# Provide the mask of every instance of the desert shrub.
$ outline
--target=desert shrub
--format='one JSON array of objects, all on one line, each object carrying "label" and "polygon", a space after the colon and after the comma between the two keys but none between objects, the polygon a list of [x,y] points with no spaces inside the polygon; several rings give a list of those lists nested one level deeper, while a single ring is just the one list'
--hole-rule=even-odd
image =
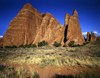
[{"label": "desert shrub", "polygon": [[74,50],[69,50],[69,52],[78,52],[80,50],[77,48]]},{"label": "desert shrub", "polygon": [[18,46],[14,45],[10,48],[18,48],[16,47]]},{"label": "desert shrub", "polygon": [[100,45],[100,40],[98,39],[95,41],[91,42],[91,44],[96,45]]},{"label": "desert shrub", "polygon": [[5,48],[12,48],[12,46],[5,46]]},{"label": "desert shrub", "polygon": [[87,43],[83,43],[83,47],[84,46],[90,42],[85,42]]},{"label": "desert shrub", "polygon": [[22,67],[12,68],[14,67],[9,66],[1,65],[0,70],[0,78],[40,78],[38,73],[31,69],[30,68],[30,72],[29,72],[25,69]]},{"label": "desert shrub", "polygon": [[98,71],[94,69],[92,69],[92,71],[89,69],[87,70],[78,71],[80,72],[78,73],[74,76],[75,75],[69,75],[71,74],[67,75],[62,75],[54,74],[56,75],[52,78],[100,78],[100,73],[99,75],[100,71]]},{"label": "desert shrub", "polygon": [[100,78],[100,73],[99,75],[100,71],[96,70],[97,69],[92,69],[92,72],[89,68],[86,72],[86,70],[80,71],[79,70],[79,74],[76,75],[75,78]]},{"label": "desert shrub", "polygon": [[26,47],[22,44],[18,46],[20,47],[18,48],[24,48]]},{"label": "desert shrub", "polygon": [[32,44],[31,47],[38,47],[34,44]]},{"label": "desert shrub", "polygon": [[54,46],[58,47],[61,46],[61,43],[57,43],[56,40],[53,45]]},{"label": "desert shrub", "polygon": [[48,45],[48,43],[43,40],[44,41],[39,42],[38,45],[39,47],[42,46]]},{"label": "desert shrub", "polygon": [[11,46],[5,46],[5,48],[17,48],[17,46],[15,45]]},{"label": "desert shrub", "polygon": [[66,47],[64,44],[63,47]]},{"label": "desert shrub", "polygon": [[27,44],[23,46],[25,46],[25,48],[30,48],[32,46]]},{"label": "desert shrub", "polygon": [[73,46],[75,47],[80,47],[82,45],[77,44],[75,45]]},{"label": "desert shrub", "polygon": [[71,47],[73,47],[75,42],[76,41],[70,41],[68,45]]},{"label": "desert shrub", "polygon": [[69,56],[73,57],[77,57],[79,55],[75,54],[73,54]]},{"label": "desert shrub", "polygon": [[1,45],[0,48],[3,48]]}]

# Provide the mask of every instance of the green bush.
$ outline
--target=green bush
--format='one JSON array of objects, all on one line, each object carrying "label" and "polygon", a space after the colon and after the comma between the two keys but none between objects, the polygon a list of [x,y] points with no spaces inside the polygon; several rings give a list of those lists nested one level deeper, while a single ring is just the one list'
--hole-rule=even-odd
[{"label": "green bush", "polygon": [[32,46],[27,44],[23,46],[25,46],[25,48],[30,48]]},{"label": "green bush", "polygon": [[3,48],[1,45],[0,48]]},{"label": "green bush", "polygon": [[39,42],[38,45],[39,47],[44,46],[49,44],[43,40],[44,41]]},{"label": "green bush", "polygon": [[66,47],[64,44],[63,47]]},{"label": "green bush", "polygon": [[83,46],[89,43],[90,42],[85,42],[87,43],[83,43]]},{"label": "green bush", "polygon": [[58,47],[61,46],[61,43],[57,43],[56,40],[53,45],[54,46]]},{"label": "green bush", "polygon": [[80,47],[82,45],[77,44],[75,45],[73,46],[75,47]]},{"label": "green bush", "polygon": [[17,46],[15,45],[11,46],[5,46],[5,48],[17,48]]},{"label": "green bush", "polygon": [[20,47],[18,48],[24,48],[26,47],[22,44],[18,46]]},{"label": "green bush", "polygon": [[70,41],[68,45],[71,47],[75,47],[74,46],[75,41]]},{"label": "green bush", "polygon": [[12,48],[12,46],[5,46],[5,48]]},{"label": "green bush", "polygon": [[18,48],[16,47],[18,46],[14,45],[10,48]]},{"label": "green bush", "polygon": [[33,47],[33,48],[38,46],[34,45],[36,44],[32,44],[31,47]]}]

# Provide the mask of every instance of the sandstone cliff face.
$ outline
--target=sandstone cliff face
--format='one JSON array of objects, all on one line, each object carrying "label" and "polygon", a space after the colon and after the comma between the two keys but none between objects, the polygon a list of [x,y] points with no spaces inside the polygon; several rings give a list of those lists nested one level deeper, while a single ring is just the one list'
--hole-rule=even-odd
[{"label": "sandstone cliff face", "polygon": [[[68,40],[66,41],[66,46],[70,41],[74,40],[75,41],[75,44],[79,44],[82,45],[86,41],[84,40],[84,36],[82,35],[81,28],[79,23],[79,20],[78,20],[78,14],[76,10],[73,11],[73,16],[70,17],[70,19],[68,14],[65,15],[65,18],[67,18],[68,21],[66,21],[66,19],[65,19],[65,26],[67,26],[67,34],[66,34],[66,39]],[[66,23],[67,22],[67,23]]]},{"label": "sandstone cliff face", "polygon": [[[61,25],[60,25],[58,20],[54,18],[54,16],[52,14],[48,13],[44,14],[46,13],[41,13],[40,15],[40,13],[37,9],[33,8],[31,4],[27,3],[27,4],[23,6],[23,7],[16,17],[11,21],[7,30],[4,35],[4,39],[3,46],[11,46],[15,45],[18,46],[22,44],[24,45],[27,44],[31,44],[35,43],[36,44],[41,41],[44,40],[48,42],[50,45],[52,42],[52,45],[55,40],[58,42],[62,42],[63,44],[63,40],[64,36],[63,38],[64,35],[63,35],[59,38],[58,36],[61,34],[64,34],[64,27]],[[1,45],[1,41],[0,43]],[[60,39],[57,39],[58,38]]]},{"label": "sandstone cliff face", "polygon": [[41,13],[40,15],[40,13],[37,9],[33,8],[31,4],[27,3],[27,4],[23,6],[23,7],[19,12],[15,18],[11,21],[8,28],[3,37],[3,39],[0,39],[0,45],[4,47],[5,46],[11,46],[15,45],[18,46],[22,44],[24,45],[27,44],[36,44],[37,46],[38,42],[39,42],[44,40],[50,44],[48,45],[53,45],[53,44],[56,40],[57,42],[62,44],[63,47],[64,43],[65,43],[67,46],[69,42],[73,40],[75,41],[75,44],[80,44],[80,45],[84,43],[85,42],[84,37],[82,34],[81,29],[78,18],[78,14],[76,10],[75,11],[74,9],[73,16],[69,17],[71,16],[67,13],[65,16],[65,27],[62,25],[58,23],[60,22],[56,19],[55,18],[52,14],[48,13],[44,14],[46,13]]},{"label": "sandstone cliff face", "polygon": [[90,33],[88,31],[87,33],[87,41],[89,41],[89,37]]},{"label": "sandstone cliff face", "polygon": [[90,41],[95,41],[96,39],[96,37],[94,33],[92,31],[91,33],[91,37]]},{"label": "sandstone cliff face", "polygon": [[28,44],[32,44],[32,43],[34,40],[37,33],[36,30],[37,32],[37,27],[39,27],[41,23],[43,18],[42,17],[38,10],[34,8],[33,8],[31,4],[28,3],[25,5],[24,6],[21,10],[22,11],[19,11],[18,15],[11,21],[7,30],[4,35],[4,41],[3,46],[9,45],[10,46],[15,45],[19,46],[21,44],[25,44],[23,45]]},{"label": "sandstone cliff face", "polygon": [[3,38],[0,38],[0,46],[3,46]]}]

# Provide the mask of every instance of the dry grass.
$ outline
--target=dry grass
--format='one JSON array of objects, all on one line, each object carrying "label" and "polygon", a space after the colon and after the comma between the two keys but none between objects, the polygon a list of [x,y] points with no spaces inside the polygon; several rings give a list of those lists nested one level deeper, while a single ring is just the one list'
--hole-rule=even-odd
[{"label": "dry grass", "polygon": [[29,72],[22,67],[13,68],[12,66],[0,65],[0,78],[39,78],[39,74],[33,70],[31,69],[30,68],[31,72]]},{"label": "dry grass", "polygon": [[92,45],[92,47],[90,44],[99,42],[100,41],[95,41],[93,42],[92,42],[88,44],[87,45],[82,47],[83,46],[79,47],[57,47],[45,46],[37,48],[16,48],[10,49],[12,48],[8,49],[0,49],[0,61],[15,62],[22,64],[25,63],[30,65],[33,64],[37,66],[40,66],[42,68],[47,66],[48,65],[56,66],[57,67],[66,66],[81,65],[99,66],[100,66],[100,46],[96,45]]},{"label": "dry grass", "polygon": [[[23,64],[24,63],[25,65],[25,63],[29,65],[29,66],[31,65],[40,66],[38,67],[43,68],[49,65],[54,66],[58,68],[62,67],[63,66],[75,66],[79,65],[83,67],[87,66],[91,67],[96,66],[100,67],[100,45],[95,45],[93,44],[97,44],[100,42],[96,41],[90,43],[85,46],[77,47],[57,47],[45,46],[37,48],[15,48],[11,49],[13,48],[7,49],[0,49],[0,62],[7,62]],[[26,70],[22,68],[24,67],[13,69],[15,68],[4,66],[5,71],[0,71],[1,74],[0,75],[1,78],[3,77],[6,78],[13,77],[13,76],[17,78],[23,78],[27,77],[32,78],[39,78],[39,76],[30,66],[30,71],[31,71],[30,73],[26,71]],[[83,78],[85,78],[85,76],[86,75],[88,74],[89,75],[89,73],[85,74],[83,74],[81,71],[80,74],[84,75],[84,76]],[[89,77],[91,78],[93,76],[90,76],[92,75],[88,76]],[[80,76],[79,76],[78,74],[79,78],[81,78]],[[96,75],[98,73],[94,74]],[[96,76],[94,77],[96,77],[99,78]],[[71,70],[70,68],[69,70]]]}]

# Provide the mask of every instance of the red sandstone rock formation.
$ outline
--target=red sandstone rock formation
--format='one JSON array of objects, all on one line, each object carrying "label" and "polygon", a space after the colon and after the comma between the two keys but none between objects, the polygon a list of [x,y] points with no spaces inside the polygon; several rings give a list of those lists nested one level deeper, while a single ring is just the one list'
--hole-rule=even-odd
[{"label": "red sandstone rock formation", "polygon": [[91,37],[90,41],[95,41],[96,39],[96,37],[94,33],[92,31],[91,33]]},{"label": "red sandstone rock formation", "polygon": [[9,26],[2,39],[0,39],[0,45],[4,47],[5,46],[11,46],[15,45],[18,46],[22,44],[24,45],[27,44],[38,44],[38,42],[45,40],[47,42],[51,45],[56,41],[62,44],[63,46],[65,41],[67,45],[70,41],[74,40],[75,42],[75,44],[83,44],[85,42],[84,37],[82,34],[81,29],[78,18],[78,15],[76,10],[74,10],[73,14],[74,15],[70,17],[70,15],[68,14],[65,15],[65,27],[62,25],[58,23],[60,22],[56,19],[55,18],[52,14],[48,13],[44,14],[46,13],[41,13],[40,15],[40,13],[37,9],[33,8],[31,4],[27,3],[27,4],[23,6],[23,7],[19,12],[15,18],[10,22]]},{"label": "red sandstone rock formation", "polygon": [[88,31],[87,33],[87,41],[89,41],[89,37],[90,33]]},{"label": "red sandstone rock formation", "polygon": [[96,39],[99,40],[100,40],[100,36],[97,36]]},{"label": "red sandstone rock formation", "polygon": [[21,44],[32,44],[34,40],[37,33],[37,27],[39,27],[41,23],[43,18],[42,18],[40,13],[37,9],[33,8],[31,4],[28,3],[25,5],[24,6],[21,10],[22,11],[19,11],[18,15],[11,21],[7,30],[4,35],[4,41],[3,46],[5,46],[9,45],[10,46],[15,45],[19,46]]},{"label": "red sandstone rock formation", "polygon": [[3,38],[0,38],[0,46],[3,46]]},{"label": "red sandstone rock formation", "polygon": [[75,44],[80,44],[81,45],[85,42],[84,37],[82,34],[81,29],[78,18],[78,14],[76,10],[73,11],[73,16],[72,16],[69,18],[70,15],[68,14],[65,15],[65,19],[66,17],[65,22],[65,26],[67,26],[67,31],[66,38],[67,40],[66,43],[67,46],[70,41],[75,41]]},{"label": "red sandstone rock formation", "polygon": [[[46,13],[41,13],[40,15],[40,13],[37,9],[33,8],[31,4],[27,3],[21,10],[22,11],[19,11],[18,15],[11,21],[8,28],[3,37],[4,38],[3,47],[6,46],[11,46],[15,45],[18,46],[22,44],[24,45],[27,44],[31,44],[35,43],[36,44],[41,41],[44,40],[48,42],[49,44],[53,44],[55,40],[58,42],[63,43],[64,33],[64,27],[61,25],[60,25],[58,20],[54,18],[54,16],[52,14],[48,13],[44,14]],[[0,40],[0,44],[2,44],[1,42]],[[61,35],[60,37],[58,36]]]}]

